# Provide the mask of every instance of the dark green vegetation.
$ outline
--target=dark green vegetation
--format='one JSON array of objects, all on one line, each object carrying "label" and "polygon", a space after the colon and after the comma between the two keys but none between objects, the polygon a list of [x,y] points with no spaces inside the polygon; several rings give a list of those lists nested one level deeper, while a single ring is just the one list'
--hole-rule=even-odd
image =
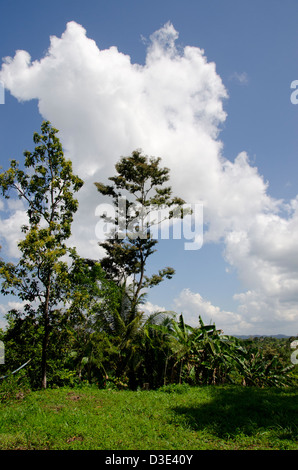
[{"label": "dark green vegetation", "polygon": [[[107,254],[101,261],[81,258],[74,247],[68,246],[73,218],[79,204],[74,196],[84,182],[72,173],[71,161],[65,160],[56,130],[48,123],[42,123],[41,134],[34,134],[35,151],[25,152],[24,170],[14,159],[9,170],[0,174],[0,188],[7,199],[14,192],[27,206],[28,224],[22,228],[23,235],[19,243],[20,257],[17,265],[0,259],[1,293],[17,295],[24,305],[23,310],[11,310],[7,316],[8,325],[5,331],[0,331],[0,339],[5,347],[5,363],[1,367],[0,392],[0,448],[43,449],[81,448],[90,449],[154,449],[295,448],[297,395],[297,367],[291,363],[291,338],[277,339],[264,337],[242,340],[226,335],[213,324],[206,325],[198,314],[198,325],[194,327],[186,324],[183,315],[162,311],[145,318],[142,306],[147,290],[174,276],[174,268],[166,267],[151,275],[147,275],[148,258],[156,249],[157,240],[152,239],[150,229],[155,222],[149,216],[153,206],[166,211],[166,219],[184,216],[182,199],[172,196],[171,188],[163,185],[169,180],[169,169],[160,167],[160,159],[149,158],[136,151],[129,157],[123,157],[116,166],[117,175],[110,178],[112,185],[95,183],[102,196],[111,197],[115,205],[121,200],[112,218],[103,217],[105,222],[112,222],[117,229],[111,232],[102,244]],[[20,372],[12,373],[27,361],[31,361]]]},{"label": "dark green vegetation", "polygon": [[253,387],[219,386],[192,387],[185,385],[165,386],[158,391],[126,391],[100,390],[93,388],[70,389],[64,388],[32,392],[15,400],[0,404],[0,449],[52,449],[153,450],[298,450],[297,390],[272,388],[262,389]]},{"label": "dark green vegetation", "polygon": [[0,262],[0,275],[4,280],[2,284],[2,293],[17,295],[24,304],[24,314],[27,318],[38,319],[38,324],[42,329],[42,339],[41,378],[42,386],[46,389],[47,381],[47,361],[52,325],[59,310],[59,304],[64,302],[72,293],[72,287],[69,281],[69,268],[63,258],[68,254],[75,264],[78,259],[75,249],[68,248],[66,242],[71,234],[71,224],[78,205],[77,200],[72,196],[83,186],[83,181],[72,173],[72,162],[65,160],[60,141],[56,135],[58,131],[51,127],[49,123],[44,122],[41,127],[41,134],[35,133],[33,139],[36,146],[33,152],[25,151],[24,171],[16,160],[12,160],[9,170],[0,175],[0,187],[5,198],[9,198],[11,191],[27,205],[28,225],[22,225],[23,238],[18,245],[21,255],[18,264]]},{"label": "dark green vegetation", "polygon": [[148,276],[146,270],[149,257],[156,249],[157,240],[152,239],[150,228],[161,221],[150,217],[153,208],[164,209],[165,219],[184,216],[183,207],[184,201],[177,196],[173,197],[171,187],[165,185],[169,179],[169,168],[160,168],[160,159],[143,156],[140,151],[134,151],[130,157],[122,157],[115,167],[118,174],[109,178],[112,184],[95,183],[101,195],[111,198],[115,208],[114,217],[102,216],[105,222],[112,222],[114,228],[101,245],[106,251],[106,256],[100,261],[81,258],[73,247],[66,245],[71,233],[71,224],[79,203],[73,196],[83,186],[83,181],[72,172],[71,162],[65,159],[56,130],[47,121],[41,125],[41,134],[35,133],[33,139],[36,146],[33,152],[25,151],[24,169],[13,159],[8,170],[0,174],[0,188],[4,197],[8,198],[13,194],[21,199],[27,208],[28,224],[22,227],[23,236],[19,244],[20,258],[17,264],[0,260],[1,293],[16,295],[24,304],[23,310],[11,310],[7,316],[8,328],[0,334],[0,339],[5,345],[5,364],[2,368],[3,374],[8,374],[30,359],[26,372],[32,389],[50,386],[73,386],[86,381],[103,387],[110,383],[119,388],[136,389],[143,386],[152,389],[171,383],[199,385],[231,383],[255,386],[284,386],[293,384],[293,366],[290,361],[290,342],[276,344],[259,341],[257,346],[225,335],[213,325],[205,325],[198,314],[198,326],[194,328],[186,324],[182,315],[160,312],[145,318],[142,308],[146,290],[173,276],[175,271],[169,267],[160,269],[158,273]]}]

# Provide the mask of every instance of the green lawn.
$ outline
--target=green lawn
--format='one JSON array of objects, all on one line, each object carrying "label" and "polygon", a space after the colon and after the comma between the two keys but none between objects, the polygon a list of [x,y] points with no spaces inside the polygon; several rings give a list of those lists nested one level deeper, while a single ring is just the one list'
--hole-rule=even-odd
[{"label": "green lawn", "polygon": [[57,389],[33,392],[19,399],[0,404],[0,449],[37,449],[60,450],[71,449],[94,450],[217,450],[265,450],[269,449],[284,450],[298,450],[298,389],[260,389],[237,387],[182,387],[166,391],[127,391],[99,390],[91,388],[73,389]]}]

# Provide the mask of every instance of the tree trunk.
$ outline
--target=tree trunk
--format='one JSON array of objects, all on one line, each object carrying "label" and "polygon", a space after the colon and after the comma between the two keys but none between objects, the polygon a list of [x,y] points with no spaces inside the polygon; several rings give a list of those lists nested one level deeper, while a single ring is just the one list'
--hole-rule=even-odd
[{"label": "tree trunk", "polygon": [[166,377],[167,371],[168,357],[166,357],[165,365],[164,374],[164,383],[162,384],[166,385]]},{"label": "tree trunk", "polygon": [[183,364],[183,360],[182,358],[180,365],[179,380],[179,384],[181,384],[182,369]]},{"label": "tree trunk", "polygon": [[42,381],[41,385],[43,389],[46,389],[47,385],[47,354],[49,339],[49,311],[50,289],[50,282],[51,274],[49,271],[48,277],[48,281],[46,289],[46,295],[44,309],[44,334],[42,346]]},{"label": "tree trunk", "polygon": [[49,339],[49,336],[48,325],[46,326],[45,324],[45,329],[42,347],[42,383],[41,385],[43,389],[46,389],[47,385],[47,379],[46,375],[47,369],[47,351]]}]

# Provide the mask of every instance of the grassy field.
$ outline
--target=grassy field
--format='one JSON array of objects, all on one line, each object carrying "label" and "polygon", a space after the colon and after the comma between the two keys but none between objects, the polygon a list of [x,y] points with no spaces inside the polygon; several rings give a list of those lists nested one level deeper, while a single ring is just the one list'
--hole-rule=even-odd
[{"label": "grassy field", "polygon": [[0,404],[0,450],[64,450],[68,449],[85,450],[268,450],[298,450],[298,389],[260,389],[237,387],[194,387],[176,386],[157,391],[126,391],[100,390],[91,388],[73,389],[57,389],[32,392],[27,395]]}]

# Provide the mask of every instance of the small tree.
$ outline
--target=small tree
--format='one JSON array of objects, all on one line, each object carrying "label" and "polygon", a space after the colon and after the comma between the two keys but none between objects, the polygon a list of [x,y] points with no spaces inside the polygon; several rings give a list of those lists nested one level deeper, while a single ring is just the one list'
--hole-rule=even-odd
[{"label": "small tree", "polygon": [[[109,319],[112,318],[114,312],[118,310],[119,297],[119,288],[111,281],[107,279],[103,270],[99,263],[92,260],[79,258],[75,260],[69,273],[71,294],[72,301],[68,311],[70,315],[68,322],[72,338],[72,349],[71,353],[72,361],[76,366],[78,370],[80,380],[83,366],[89,369],[88,377],[90,380],[91,363],[96,364],[94,352],[98,355],[101,349],[100,344],[109,344],[108,337],[111,329],[106,330],[106,325],[110,325]],[[102,372],[105,368],[101,365]]]},{"label": "small tree", "polygon": [[[94,183],[101,194],[111,198],[115,209],[113,215],[103,214],[102,218],[113,227],[106,240],[100,244],[106,251],[107,255],[102,259],[101,264],[109,276],[120,285],[126,285],[130,277],[131,298],[126,300],[126,308],[134,317],[136,314],[136,308],[141,298],[144,289],[157,285],[166,278],[170,279],[174,274],[174,269],[170,267],[163,268],[156,274],[149,276],[145,275],[147,261],[150,255],[154,253],[157,240],[152,237],[151,228],[155,225],[169,219],[185,215],[182,209],[184,202],[181,198],[172,197],[172,188],[163,186],[169,179],[169,169],[160,167],[160,158],[149,158],[141,154],[141,150],[135,150],[130,157],[122,157],[115,167],[118,175],[108,178],[113,182],[112,186],[101,183]],[[153,216],[155,211],[161,211],[165,209],[163,216],[156,220]]]},{"label": "small tree", "polygon": [[24,164],[25,170],[20,170],[18,162],[12,159],[10,168],[0,175],[0,187],[4,196],[9,199],[11,190],[27,204],[28,225],[21,227],[25,237],[18,244],[21,254],[18,264],[13,264],[2,261],[0,267],[0,274],[3,279],[2,286],[2,293],[18,295],[21,300],[25,302],[24,312],[32,313],[32,309],[36,304],[35,313],[43,330],[42,353],[42,387],[46,388],[47,355],[52,323],[57,322],[57,317],[61,312],[60,308],[65,302],[69,291],[68,262],[62,259],[69,255],[73,260],[77,257],[75,249],[67,248],[66,243],[71,234],[71,226],[74,214],[77,210],[78,202],[72,195],[83,186],[83,181],[73,174],[71,161],[65,159],[60,141],[56,135],[58,131],[52,127],[49,122],[43,122],[41,128],[41,134],[34,133],[33,140],[36,145],[34,152],[24,151],[25,160]]},{"label": "small tree", "polygon": [[128,157],[122,157],[115,167],[117,174],[109,178],[112,184],[95,183],[98,190],[102,195],[110,197],[112,201],[112,210],[102,215],[102,219],[112,227],[105,240],[99,244],[106,250],[106,255],[100,262],[108,277],[118,285],[121,296],[119,304],[119,310],[104,318],[105,331],[110,331],[117,340],[119,345],[119,353],[117,374],[124,376],[129,373],[130,386],[134,387],[136,383],[135,376],[139,333],[143,323],[143,314],[138,307],[142,300],[146,290],[161,283],[165,278],[171,279],[175,272],[173,268],[167,266],[151,276],[146,276],[146,268],[149,257],[156,251],[155,247],[158,241],[153,238],[152,227],[175,217],[182,217],[185,213],[182,208],[184,202],[181,198],[173,197],[171,187],[165,185],[169,179],[169,169],[160,167],[160,158],[150,158],[141,154],[141,150],[136,150]]}]

